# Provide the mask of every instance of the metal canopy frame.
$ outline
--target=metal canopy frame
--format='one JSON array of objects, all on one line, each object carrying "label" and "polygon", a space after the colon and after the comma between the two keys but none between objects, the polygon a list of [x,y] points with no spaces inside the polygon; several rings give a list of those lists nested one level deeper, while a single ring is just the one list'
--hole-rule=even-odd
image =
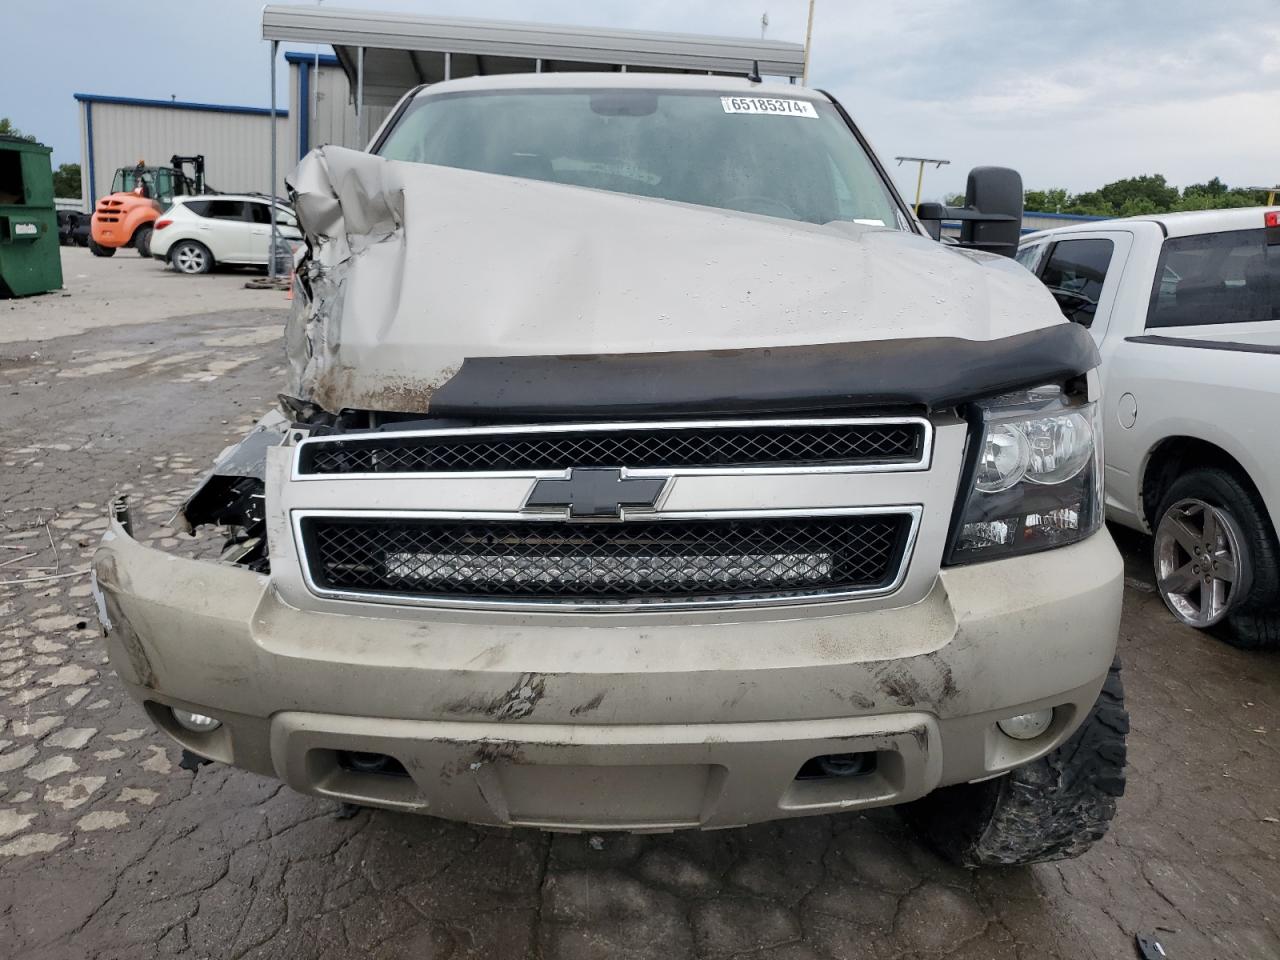
[{"label": "metal canopy frame", "polygon": [[542,61],[542,70],[651,70],[750,76],[757,67],[762,75],[799,78],[804,72],[804,44],[781,41],[668,32],[637,31],[465,18],[451,18],[304,6],[267,5],[262,14],[264,40],[332,45],[354,89],[360,49],[365,49],[366,103],[390,106],[413,84],[444,79],[446,63],[449,78],[498,73],[535,72],[537,61]]},{"label": "metal canopy frame", "polygon": [[[262,35],[271,47],[271,112],[276,115],[275,71],[280,42],[331,45],[354,93],[358,137],[368,142],[366,105],[391,106],[415,86],[456,78],[494,74],[589,71],[693,73],[745,77],[765,75],[796,79],[806,72],[805,44],[779,41],[666,32],[654,32],[461,18],[449,18],[307,6],[268,5],[263,10]],[[276,130],[273,122],[271,183],[274,200],[276,177]],[[275,277],[276,228],[273,222],[270,276]]]}]

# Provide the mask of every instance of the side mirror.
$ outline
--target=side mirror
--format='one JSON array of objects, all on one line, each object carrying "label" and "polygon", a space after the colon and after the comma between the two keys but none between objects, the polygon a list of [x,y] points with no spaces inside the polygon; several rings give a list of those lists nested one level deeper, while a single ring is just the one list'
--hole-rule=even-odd
[{"label": "side mirror", "polygon": [[935,240],[940,240],[942,220],[947,217],[948,208],[944,204],[934,203],[920,203],[917,209],[917,216],[928,233]]},{"label": "side mirror", "polygon": [[973,168],[968,175],[966,194],[966,208],[980,213],[983,217],[962,221],[961,244],[987,250],[1011,258],[1015,256],[1020,238],[1023,212],[1023,188],[1021,176],[1017,171],[1007,168],[987,166]]},{"label": "side mirror", "polygon": [[961,224],[960,246],[980,249],[1012,258],[1016,255],[1021,232],[1023,205],[1022,179],[1016,170],[999,167],[975,167],[968,175],[965,207],[950,207],[934,203],[921,203],[917,215],[933,239],[940,239],[942,219],[958,220]]}]

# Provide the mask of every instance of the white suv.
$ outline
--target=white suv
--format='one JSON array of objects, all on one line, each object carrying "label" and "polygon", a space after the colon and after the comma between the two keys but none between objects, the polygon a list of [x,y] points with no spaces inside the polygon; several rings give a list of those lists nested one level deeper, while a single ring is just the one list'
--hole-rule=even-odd
[{"label": "white suv", "polygon": [[[951,856],[968,865],[1022,863],[1078,855],[1103,834],[1123,791],[1126,720],[1116,647],[1123,583],[1122,559],[1101,523],[1095,343],[1084,328],[1064,322],[1044,287],[1005,256],[937,244],[926,235],[838,103],[821,92],[736,78],[647,74],[541,73],[445,81],[407,94],[368,153],[326,146],[307,155],[288,179],[307,239],[285,337],[289,374],[278,408],[217,465],[182,510],[182,523],[227,527],[224,563],[178,557],[132,539],[122,503],[93,563],[113,667],[156,724],[189,751],[340,801],[479,823],[579,831],[708,829],[898,804]],[[991,166],[971,172],[966,206],[974,244],[1016,252],[1023,190],[1016,172]]]},{"label": "white suv", "polygon": [[[270,200],[257,195],[217,194],[175,198],[173,204],[155,223],[151,243],[151,254],[157,259],[171,263],[177,272],[189,274],[205,274],[218,263],[267,266],[271,239]],[[301,237],[294,214],[287,206],[276,203],[278,233],[288,242],[301,242]]]}]

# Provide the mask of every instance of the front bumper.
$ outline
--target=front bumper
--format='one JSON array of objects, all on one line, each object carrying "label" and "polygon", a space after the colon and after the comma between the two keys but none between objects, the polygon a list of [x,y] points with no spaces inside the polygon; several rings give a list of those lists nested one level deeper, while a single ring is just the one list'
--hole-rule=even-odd
[{"label": "front bumper", "polygon": [[[1121,559],[1106,531],[1076,545],[1035,555],[944,570],[920,603],[868,611],[834,605],[776,610],[773,617],[661,618],[386,610],[350,603],[351,614],[299,609],[284,603],[269,577],[227,564],[182,559],[142,546],[114,523],[93,561],[111,659],[128,688],[161,727],[194,752],[283,780],[302,792],[474,822],[570,829],[707,828],[910,801],[941,785],[990,777],[1048,752],[1069,736],[1093,704],[1114,655],[1122,587]],[[852,777],[796,779],[802,764],[818,755],[874,752],[875,771]],[[1009,739],[995,725],[1001,718],[1049,706],[1057,711],[1050,730],[1032,742]],[[353,771],[339,763],[343,750],[387,754],[402,763],[409,777]],[[214,733],[194,734],[175,726],[171,705],[222,719]]]}]

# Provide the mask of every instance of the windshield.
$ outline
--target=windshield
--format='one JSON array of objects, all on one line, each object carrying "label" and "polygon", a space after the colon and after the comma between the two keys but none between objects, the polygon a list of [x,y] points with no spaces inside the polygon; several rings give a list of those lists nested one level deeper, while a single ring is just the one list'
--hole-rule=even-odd
[{"label": "windshield", "polygon": [[165,167],[134,167],[117,169],[113,180],[111,192],[116,193],[132,192],[144,197],[166,203],[170,202],[176,193],[182,193],[181,180],[175,192],[174,175],[172,169]]},{"label": "windshield", "polygon": [[410,104],[381,144],[378,154],[390,159],[449,166],[817,223],[841,220],[899,227],[897,207],[867,154],[833,104],[796,98],[723,96],[718,92],[599,90],[481,92],[421,96]]}]

